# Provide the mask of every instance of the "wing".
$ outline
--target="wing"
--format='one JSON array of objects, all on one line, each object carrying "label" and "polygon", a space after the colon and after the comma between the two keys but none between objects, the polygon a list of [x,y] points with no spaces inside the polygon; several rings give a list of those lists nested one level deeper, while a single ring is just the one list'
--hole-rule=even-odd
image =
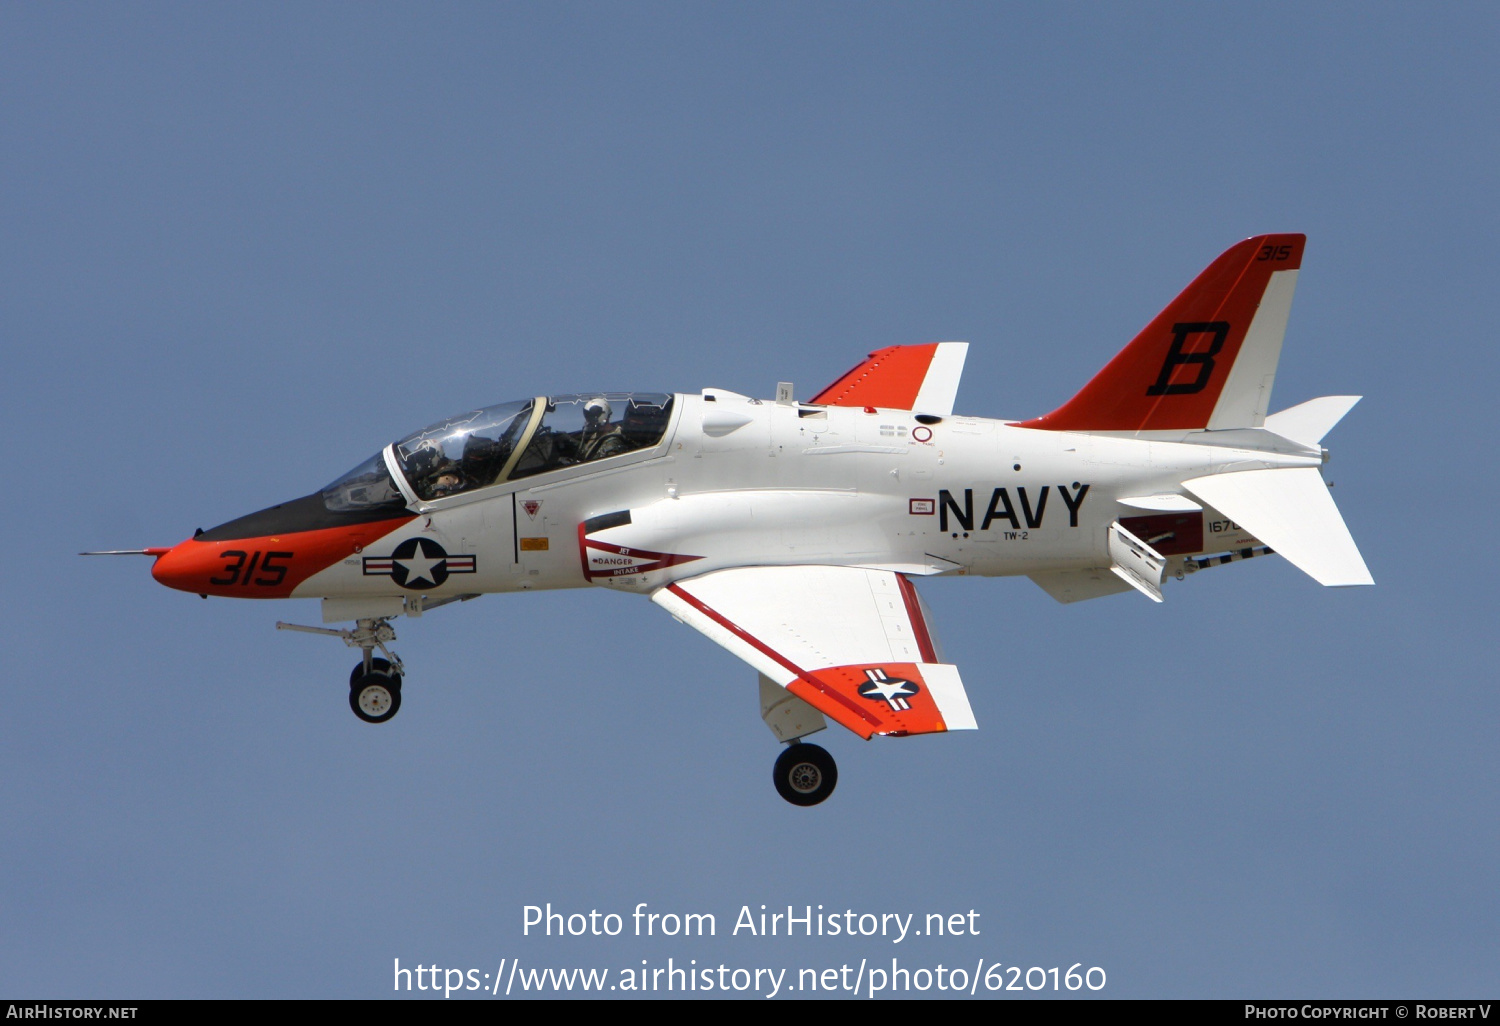
[{"label": "wing", "polygon": [[893,571],[827,566],[730,568],[677,582],[655,591],[652,600],[827,716],[861,736],[916,734],[977,727],[956,666],[939,662],[923,605],[908,579]]},{"label": "wing", "polygon": [[908,346],[895,346],[878,350],[812,399],[808,404],[885,408],[951,416],[968,346],[965,342],[945,342]]}]

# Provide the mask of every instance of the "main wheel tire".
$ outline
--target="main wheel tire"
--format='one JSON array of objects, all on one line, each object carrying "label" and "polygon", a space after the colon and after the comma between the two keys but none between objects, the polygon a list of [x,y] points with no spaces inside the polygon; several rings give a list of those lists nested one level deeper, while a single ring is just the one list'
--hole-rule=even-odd
[{"label": "main wheel tire", "polygon": [[367,723],[385,723],[395,716],[401,705],[400,677],[392,677],[382,673],[371,673],[359,679],[350,687],[349,702],[351,709],[358,718]]},{"label": "main wheel tire", "polygon": [[797,743],[787,747],[777,759],[773,771],[773,780],[778,793],[787,801],[795,805],[808,806],[819,804],[832,794],[837,782],[837,769],[834,759],[827,751],[814,744]]},{"label": "main wheel tire", "polygon": [[[392,673],[390,662],[383,658],[377,657],[372,660],[371,672],[388,676],[393,678],[399,689],[402,676],[398,673]],[[351,689],[365,674],[363,659],[350,672],[349,682]]]}]

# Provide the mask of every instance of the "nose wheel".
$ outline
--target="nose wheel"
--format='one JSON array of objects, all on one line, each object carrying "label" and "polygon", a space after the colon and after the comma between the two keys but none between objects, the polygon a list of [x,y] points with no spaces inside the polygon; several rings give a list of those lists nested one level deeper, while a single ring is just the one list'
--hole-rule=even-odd
[{"label": "nose wheel", "polygon": [[778,793],[787,801],[795,805],[808,806],[819,804],[831,795],[837,783],[837,769],[833,757],[821,747],[806,743],[794,743],[786,748],[777,759],[773,771],[773,780]]},{"label": "nose wheel", "polygon": [[383,723],[393,718],[400,709],[402,676],[387,659],[373,658],[356,664],[351,672],[349,700],[350,708],[358,718],[367,723]]},{"label": "nose wheel", "polygon": [[[351,671],[349,679],[349,706],[357,718],[368,723],[385,723],[394,717],[401,707],[401,690],[404,667],[398,656],[386,647],[386,642],[395,641],[395,633],[387,618],[359,619],[353,629],[318,628],[278,622],[276,626],[282,629],[339,637],[350,647],[359,648],[363,657]],[[378,648],[387,658],[376,657],[373,652]]]},{"label": "nose wheel", "polygon": [[[368,674],[362,673],[352,679],[349,696],[350,708],[358,718],[367,723],[384,723],[395,716],[401,706],[401,676],[384,673],[374,672]],[[362,663],[356,666],[356,673],[362,669]]]}]

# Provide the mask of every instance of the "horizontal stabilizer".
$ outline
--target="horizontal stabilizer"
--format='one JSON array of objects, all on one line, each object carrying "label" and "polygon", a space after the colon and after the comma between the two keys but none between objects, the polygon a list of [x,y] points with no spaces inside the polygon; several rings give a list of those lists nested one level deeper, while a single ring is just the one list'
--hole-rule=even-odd
[{"label": "horizontal stabilizer", "polygon": [[1265,429],[1283,437],[1310,447],[1315,447],[1363,397],[1356,396],[1327,396],[1310,400],[1267,417],[1264,424]]},{"label": "horizontal stabilizer", "polygon": [[1234,521],[1321,584],[1328,586],[1370,585],[1374,582],[1318,470],[1310,467],[1233,472],[1183,481],[1183,487]]}]

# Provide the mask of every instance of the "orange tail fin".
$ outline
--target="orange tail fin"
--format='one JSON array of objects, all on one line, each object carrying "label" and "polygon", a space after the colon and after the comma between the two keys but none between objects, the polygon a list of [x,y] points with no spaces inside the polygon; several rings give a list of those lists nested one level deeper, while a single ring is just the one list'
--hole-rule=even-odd
[{"label": "orange tail fin", "polygon": [[1050,414],[1020,423],[1020,427],[1074,431],[1126,431],[1258,427],[1264,422],[1305,240],[1303,234],[1274,234],[1245,239],[1222,254],[1068,402]]}]

